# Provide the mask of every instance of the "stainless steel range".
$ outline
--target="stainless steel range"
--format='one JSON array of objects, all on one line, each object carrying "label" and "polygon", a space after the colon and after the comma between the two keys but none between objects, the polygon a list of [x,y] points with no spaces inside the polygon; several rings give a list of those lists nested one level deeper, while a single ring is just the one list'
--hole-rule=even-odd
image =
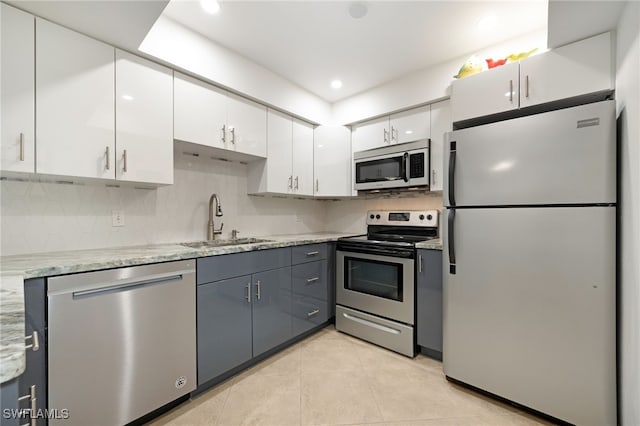
[{"label": "stainless steel range", "polygon": [[438,211],[367,211],[367,235],[341,238],[337,242],[336,263],[336,329],[411,357],[415,356],[415,277],[416,243],[438,237]]}]

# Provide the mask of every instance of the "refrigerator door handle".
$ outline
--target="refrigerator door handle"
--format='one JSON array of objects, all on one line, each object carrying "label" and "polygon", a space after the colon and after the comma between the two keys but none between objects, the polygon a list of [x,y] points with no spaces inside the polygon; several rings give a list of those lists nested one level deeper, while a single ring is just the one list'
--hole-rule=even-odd
[{"label": "refrigerator door handle", "polygon": [[449,173],[448,178],[448,191],[449,205],[454,207],[456,203],[455,200],[455,177],[456,155],[456,141],[451,141],[450,144],[449,167],[448,170]]},{"label": "refrigerator door handle", "polygon": [[448,217],[448,228],[447,232],[448,238],[448,242],[449,268],[449,274],[456,274],[456,267],[455,244],[455,235],[454,228],[455,216],[456,212],[455,209],[450,209]]},{"label": "refrigerator door handle", "polygon": [[409,160],[409,156],[408,152],[405,152],[403,156],[403,169],[404,182],[409,182],[410,174]]}]

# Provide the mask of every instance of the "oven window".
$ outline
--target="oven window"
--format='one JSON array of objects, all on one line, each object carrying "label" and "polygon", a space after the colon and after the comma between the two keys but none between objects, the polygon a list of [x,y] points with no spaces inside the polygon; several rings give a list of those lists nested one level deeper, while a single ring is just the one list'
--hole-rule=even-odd
[{"label": "oven window", "polygon": [[403,301],[403,265],[391,262],[376,261],[350,257],[345,257],[345,276],[344,285],[346,289],[367,294],[397,301]]},{"label": "oven window", "polygon": [[402,156],[398,156],[388,158],[368,161],[356,162],[356,183],[379,182],[377,181],[398,180],[404,178],[402,169],[404,160]]}]

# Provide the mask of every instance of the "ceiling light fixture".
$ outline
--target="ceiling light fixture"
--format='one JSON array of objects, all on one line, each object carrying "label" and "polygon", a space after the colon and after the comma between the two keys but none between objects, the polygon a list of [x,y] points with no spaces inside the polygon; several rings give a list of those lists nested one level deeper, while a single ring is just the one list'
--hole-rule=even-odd
[{"label": "ceiling light fixture", "polygon": [[130,101],[134,100],[134,97],[130,95],[126,94],[121,95],[122,99],[127,100],[125,101]]},{"label": "ceiling light fixture", "polygon": [[477,24],[477,28],[480,30],[485,31],[483,30],[488,30],[496,26],[497,21],[497,17],[494,15],[487,15],[478,20]]},{"label": "ceiling light fixture", "polygon": [[367,15],[368,10],[366,5],[364,3],[358,2],[354,2],[356,3],[351,3],[348,8],[349,15],[353,18],[356,19],[360,19]]},{"label": "ceiling light fixture", "polygon": [[335,89],[339,89],[341,88],[343,84],[341,80],[336,79],[331,82],[331,87]]},{"label": "ceiling light fixture", "polygon": [[215,0],[201,0],[200,3],[201,6],[204,11],[209,14],[215,14],[219,12],[220,8],[220,7],[219,3]]}]

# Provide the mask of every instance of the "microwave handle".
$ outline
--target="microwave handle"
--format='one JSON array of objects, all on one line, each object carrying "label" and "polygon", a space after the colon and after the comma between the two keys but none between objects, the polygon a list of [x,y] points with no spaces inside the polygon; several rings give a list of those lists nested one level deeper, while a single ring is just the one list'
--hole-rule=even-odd
[{"label": "microwave handle", "polygon": [[409,160],[409,156],[408,152],[405,152],[403,156],[403,168],[404,182],[409,182],[410,174]]}]

